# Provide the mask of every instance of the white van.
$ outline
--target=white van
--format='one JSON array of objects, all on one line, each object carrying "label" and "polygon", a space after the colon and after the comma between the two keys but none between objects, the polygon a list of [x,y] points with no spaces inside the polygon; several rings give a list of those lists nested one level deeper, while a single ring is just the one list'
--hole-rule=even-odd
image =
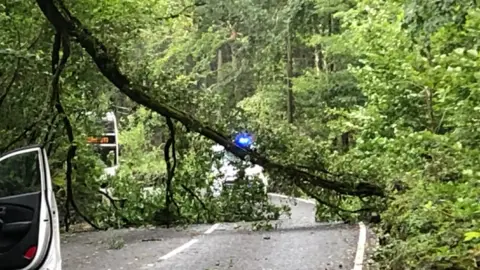
[{"label": "white van", "polygon": [[62,270],[62,265],[60,247],[60,235],[58,211],[56,200],[54,195],[48,161],[45,150],[40,146],[30,146],[7,153],[0,157],[0,270]]}]

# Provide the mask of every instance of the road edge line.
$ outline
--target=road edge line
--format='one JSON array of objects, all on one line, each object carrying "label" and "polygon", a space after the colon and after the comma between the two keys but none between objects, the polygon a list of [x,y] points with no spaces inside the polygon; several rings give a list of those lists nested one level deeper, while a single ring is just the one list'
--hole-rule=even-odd
[{"label": "road edge line", "polygon": [[[364,223],[362,222],[358,222],[359,228],[359,236],[357,246],[356,253],[353,270],[362,270],[363,268],[364,255],[365,251],[366,239],[366,227]],[[287,199],[291,199],[302,202],[310,204],[316,204],[316,202],[312,200],[310,200],[294,197],[281,194],[273,193],[268,193],[268,195],[275,197],[277,197]]]},{"label": "road edge line", "polygon": [[363,266],[364,256],[366,241],[366,227],[364,223],[363,222],[359,222],[359,237],[357,246],[356,255],[354,263],[355,263],[354,266],[353,270],[362,270]]}]

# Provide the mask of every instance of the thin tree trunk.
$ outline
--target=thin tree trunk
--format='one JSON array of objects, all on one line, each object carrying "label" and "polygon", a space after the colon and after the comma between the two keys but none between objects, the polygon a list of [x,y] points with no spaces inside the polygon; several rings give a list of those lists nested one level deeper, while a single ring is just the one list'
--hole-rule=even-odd
[{"label": "thin tree trunk", "polygon": [[[334,24],[334,19],[332,13],[330,13],[328,17],[329,21],[328,22],[328,36],[330,36],[333,34],[334,28],[333,30]],[[334,72],[335,68],[335,62],[333,61],[327,66],[325,62],[325,68],[331,72]]]},{"label": "thin tree trunk", "polygon": [[436,123],[434,115],[433,104],[432,92],[431,91],[428,87],[425,87],[424,90],[425,96],[426,110],[427,114],[427,118],[429,121],[429,128],[432,133],[435,133],[436,131]]},{"label": "thin tree trunk", "polygon": [[287,84],[287,117],[288,123],[293,123],[294,107],[293,94],[292,87],[293,67],[292,54],[291,39],[289,25],[288,23],[287,41],[286,39],[287,49],[287,62],[286,66]]},{"label": "thin tree trunk", "polygon": [[238,66],[238,61],[236,52],[235,41],[232,41],[230,44],[231,53],[232,61],[232,68],[233,70],[232,74],[234,74],[233,83],[233,93],[232,106],[236,106],[237,102],[241,101],[241,97],[239,91],[238,84],[237,86],[238,80],[237,76]]},{"label": "thin tree trunk", "polygon": [[223,72],[222,74],[223,58],[222,47],[218,49],[217,54],[217,83],[219,83],[223,81]]},{"label": "thin tree trunk", "polygon": [[315,63],[314,63],[317,76],[318,74],[319,76],[321,72],[324,68],[324,59],[323,55],[322,48],[321,46],[316,46],[318,47],[315,47],[314,55],[315,59]]}]

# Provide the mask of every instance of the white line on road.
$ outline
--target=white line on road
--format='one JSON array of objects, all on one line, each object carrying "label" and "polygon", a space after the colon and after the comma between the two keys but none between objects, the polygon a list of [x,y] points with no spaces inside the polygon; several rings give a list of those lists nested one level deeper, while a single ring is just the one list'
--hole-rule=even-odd
[{"label": "white line on road", "polygon": [[[363,266],[364,255],[366,240],[366,227],[363,222],[359,222],[359,237],[357,247],[355,260],[355,264],[353,270],[362,270]],[[199,241],[198,237],[190,240],[190,241],[175,249],[163,256],[159,258],[159,262],[160,261],[166,260],[180,253]],[[292,197],[281,194],[271,193],[267,194],[273,197],[277,197],[287,199],[292,199],[301,202],[309,204],[316,204],[315,200],[310,200],[299,198]],[[203,233],[204,235],[210,234],[216,230],[220,225],[220,223],[216,223]]]},{"label": "white line on road", "polygon": [[[158,261],[163,261],[168,259],[172,257],[185,250],[200,240],[197,238],[193,238],[195,239],[191,239],[190,241],[175,249],[163,256],[158,259]],[[220,224],[218,223],[217,223],[213,225],[202,234],[210,234],[218,228]]]},{"label": "white line on road", "polygon": [[[365,249],[366,239],[366,227],[363,222],[359,222],[359,236],[354,264],[354,266],[353,270],[362,270],[363,268],[364,253]],[[313,200],[308,200],[300,198],[285,196],[287,195],[272,193],[268,193],[270,196],[288,199],[292,199],[297,201],[302,202],[309,204],[315,204],[317,203]]]},{"label": "white line on road", "polygon": [[364,253],[366,241],[366,227],[363,222],[359,222],[359,237],[357,246],[357,250],[355,260],[354,270],[362,270],[363,267]]},{"label": "white line on road", "polygon": [[190,241],[179,247],[175,249],[163,256],[159,258],[159,261],[167,260],[167,259],[172,257],[179,253],[188,248],[200,240],[196,239],[191,239]]},{"label": "white line on road", "polygon": [[210,234],[214,231],[219,227],[220,223],[216,223],[218,224],[215,224],[206,231],[205,230],[204,234]]}]

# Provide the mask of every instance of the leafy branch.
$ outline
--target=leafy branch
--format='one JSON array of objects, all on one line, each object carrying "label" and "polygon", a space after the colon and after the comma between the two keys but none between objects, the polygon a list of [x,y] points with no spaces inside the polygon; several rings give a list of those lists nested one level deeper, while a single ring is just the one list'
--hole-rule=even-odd
[{"label": "leafy branch", "polygon": [[[101,41],[97,38],[75,17],[70,12],[59,0],[57,5],[51,0],[37,0],[37,4],[50,22],[56,27],[65,27],[67,33],[77,41],[87,52],[92,58],[103,75],[108,79],[123,93],[135,102],[144,106],[166,117],[169,117],[180,122],[190,130],[198,133],[208,138],[225,147],[226,150],[243,160],[248,160],[263,167],[267,170],[278,171],[288,175],[292,182],[300,181],[307,182],[318,187],[331,190],[341,194],[357,196],[384,196],[383,187],[364,181],[353,181],[346,179],[339,179],[326,175],[319,175],[310,173],[300,169],[293,165],[287,166],[273,162],[257,153],[240,147],[233,143],[229,137],[215,130],[184,112],[173,107],[164,102],[155,100],[150,96],[146,94],[149,88],[133,83],[132,80],[120,71],[119,66],[113,55]],[[163,79],[167,83],[167,77]]]}]

